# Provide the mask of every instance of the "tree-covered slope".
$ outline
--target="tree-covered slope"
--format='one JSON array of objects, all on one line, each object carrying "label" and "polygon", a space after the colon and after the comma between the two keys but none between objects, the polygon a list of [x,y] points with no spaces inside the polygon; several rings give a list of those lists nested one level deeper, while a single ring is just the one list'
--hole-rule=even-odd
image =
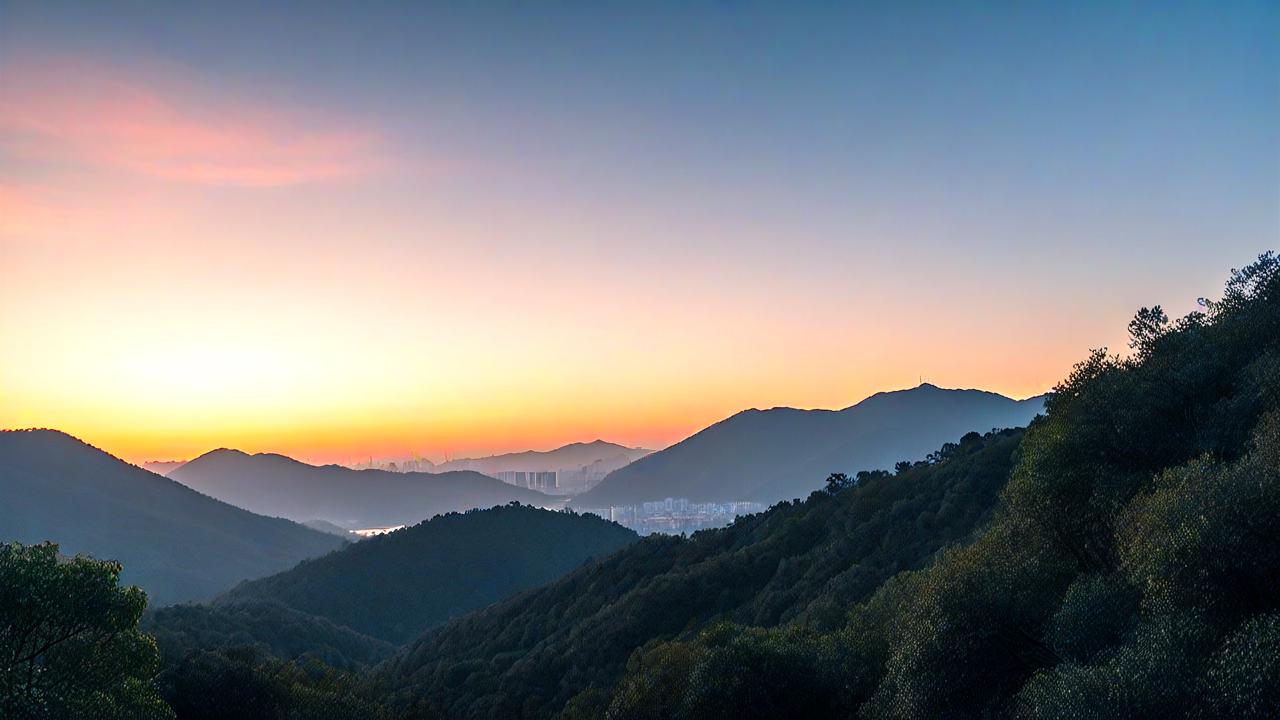
[{"label": "tree-covered slope", "polygon": [[1158,308],[1140,310],[1131,325],[1133,354],[1123,358],[1096,351],[1056,388],[1044,417],[1031,425],[993,523],[970,543],[947,551],[925,570],[900,574],[851,610],[842,628],[828,632],[796,625],[775,629],[726,625],[634,654],[621,684],[577,699],[573,712],[622,720],[657,717],[962,718],[1275,718],[1280,710],[1280,472],[1280,262],[1269,253],[1247,269],[1233,273],[1222,299],[1174,323]]},{"label": "tree-covered slope", "polygon": [[561,709],[569,698],[589,688],[610,688],[622,673],[629,654],[647,643],[691,631],[719,617],[767,627],[791,620],[825,626],[839,625],[849,604],[873,592],[882,581],[901,570],[921,566],[937,549],[966,538],[988,515],[1009,472],[1022,433],[1012,430],[981,436],[974,433],[934,455],[933,461],[902,468],[898,474],[864,473],[857,487],[835,495],[816,493],[805,502],[783,502],[766,513],[740,518],[729,528],[698,533],[690,538],[653,536],[576,571],[558,581],[454,621],[425,635],[382,669],[401,702],[431,705],[448,717],[548,717]]},{"label": "tree-covered slope", "polygon": [[490,509],[443,515],[408,528],[355,543],[341,551],[297,566],[288,572],[242,584],[217,599],[223,604],[266,600],[326,618],[366,634],[392,642],[404,642],[453,617],[480,608],[518,592],[555,579],[593,557],[603,557],[637,540],[634,532],[595,516],[549,511],[514,504]]},{"label": "tree-covered slope", "polygon": [[231,605],[209,605],[183,604],[158,609],[143,618],[142,629],[156,639],[166,663],[172,665],[195,651],[250,646],[282,660],[318,659],[335,668],[352,669],[373,664],[389,656],[394,650],[393,644],[367,636],[323,618],[293,610],[275,603],[246,603]]},{"label": "tree-covered slope", "polygon": [[352,529],[414,524],[439,514],[493,506],[514,501],[540,506],[556,502],[538,491],[516,487],[476,472],[462,471],[439,473],[401,473],[378,470],[356,470],[336,465],[314,466],[277,454],[263,453],[251,455],[236,450],[220,449],[205,454],[170,472],[169,477],[203,493],[258,513],[288,518],[301,523],[321,519]]},{"label": "tree-covered slope", "polygon": [[65,554],[86,554],[123,563],[122,583],[141,585],[154,605],[208,598],[244,580],[285,570],[303,559],[320,555],[346,544],[343,540],[282,519],[260,516],[206,496],[180,484],[120,460],[63,433],[49,430],[0,431],[0,541],[57,542]]},{"label": "tree-covered slope", "polygon": [[757,500],[768,503],[807,496],[829,473],[891,468],[901,460],[918,460],[944,443],[971,431],[985,432],[993,428],[1025,426],[1043,407],[1043,397],[1019,401],[986,391],[944,389],[925,384],[909,390],[880,393],[844,410],[754,409],[740,412],[664,450],[656,452],[610,474],[598,486],[574,499],[574,506],[586,508],[635,503],[682,496],[697,501]]},{"label": "tree-covered slope", "polygon": [[[995,718],[1274,717],[1280,705],[1280,443],[1280,261],[1269,254],[1230,277],[1223,298],[1174,323],[1157,308],[1140,310],[1131,326],[1133,354],[1122,357],[1096,351],[1059,385],[1014,452],[1014,434],[973,437],[894,477],[866,476],[857,486],[789,504],[689,539],[653,538],[541,588],[431,631],[380,668],[400,707],[427,706],[447,717],[683,718]],[[957,508],[984,509],[958,523]]]}]

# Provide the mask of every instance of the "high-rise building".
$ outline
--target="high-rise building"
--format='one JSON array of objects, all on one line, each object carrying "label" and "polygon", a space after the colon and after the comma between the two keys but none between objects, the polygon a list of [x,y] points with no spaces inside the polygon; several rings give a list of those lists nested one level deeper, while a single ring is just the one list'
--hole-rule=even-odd
[{"label": "high-rise building", "polygon": [[537,471],[527,473],[528,477],[528,487],[532,489],[543,491],[552,490],[558,487],[557,471]]},{"label": "high-rise building", "polygon": [[495,473],[495,477],[505,483],[521,487],[528,487],[527,473],[523,471],[500,471]]},{"label": "high-rise building", "polygon": [[546,492],[557,489],[558,485],[557,471],[497,471],[493,476],[505,483],[517,486]]}]

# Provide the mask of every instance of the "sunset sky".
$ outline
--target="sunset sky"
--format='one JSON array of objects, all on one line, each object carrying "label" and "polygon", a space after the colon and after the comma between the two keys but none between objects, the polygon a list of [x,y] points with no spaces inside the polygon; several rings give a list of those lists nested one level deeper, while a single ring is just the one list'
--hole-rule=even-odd
[{"label": "sunset sky", "polygon": [[1125,348],[1125,324],[1139,306],[1160,303],[1177,316],[1218,292],[1227,272],[1280,243],[1280,3],[1087,3],[1051,8],[1035,3],[292,3],[0,3],[0,427],[57,427],[130,460],[186,458],[222,445],[319,461],[482,454],[596,439],[660,448],[747,406],[846,407],[874,392],[930,382],[1024,397],[1046,391],[1093,347]]}]

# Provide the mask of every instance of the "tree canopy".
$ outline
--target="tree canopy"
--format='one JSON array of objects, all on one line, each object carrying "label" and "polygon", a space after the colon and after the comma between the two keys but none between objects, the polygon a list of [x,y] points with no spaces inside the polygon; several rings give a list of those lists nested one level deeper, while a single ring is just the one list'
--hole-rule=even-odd
[{"label": "tree canopy", "polygon": [[969,717],[1083,718],[1174,717],[1274,718],[1280,709],[1280,491],[1280,261],[1270,252],[1244,270],[1233,271],[1221,300],[1203,302],[1205,310],[1171,322],[1159,308],[1141,310],[1131,325],[1133,353],[1125,358],[1095,350],[1051,395],[1045,416],[1032,422],[992,523],[970,542],[947,549],[923,570],[902,573],[850,608],[841,628],[814,634],[803,626],[715,628],[695,636],[649,645],[634,656],[601,713],[616,720],[648,717],[646,708],[663,707],[661,716],[679,718],[750,717],[758,706],[775,716],[892,718]]},{"label": "tree canopy", "polygon": [[126,720],[173,717],[169,707],[160,699],[151,682],[161,663],[155,641],[138,631],[138,622],[147,601],[139,588],[119,585],[120,564],[83,557],[60,558],[57,544],[25,545],[14,543],[0,546],[0,716],[17,720],[117,719]]}]

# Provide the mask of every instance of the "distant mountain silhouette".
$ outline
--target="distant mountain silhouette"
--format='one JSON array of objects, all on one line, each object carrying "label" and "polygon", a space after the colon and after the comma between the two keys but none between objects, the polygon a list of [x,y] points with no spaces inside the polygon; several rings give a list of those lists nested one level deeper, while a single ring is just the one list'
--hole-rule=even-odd
[{"label": "distant mountain silhouette", "polygon": [[320,519],[313,519],[300,523],[303,525],[318,531],[338,536],[351,541],[360,540],[360,536],[342,527],[328,521]]},{"label": "distant mountain silhouette", "polygon": [[336,465],[312,466],[278,454],[248,454],[235,450],[219,449],[198,457],[172,472],[169,477],[201,492],[252,511],[304,522],[320,519],[351,529],[413,524],[442,513],[492,506],[514,501],[537,505],[551,505],[554,501],[542,493],[509,485],[475,472],[401,473],[378,470],[356,470]]},{"label": "distant mountain silhouette", "polygon": [[260,516],[198,493],[178,483],[125,462],[61,432],[49,430],[0,431],[0,542],[58,542],[63,554],[86,554],[123,563],[122,581],[143,587],[154,605],[208,598],[242,580],[285,570],[305,558],[317,556],[346,544],[341,540],[282,519]]},{"label": "distant mountain silhouette", "polygon": [[446,515],[395,532],[367,539],[278,575],[242,584],[217,599],[216,604],[266,601],[328,619],[373,637],[397,643],[408,641],[434,625],[562,576],[590,558],[606,556],[639,538],[634,532],[597,517],[512,505]]},{"label": "distant mountain silhouette", "polygon": [[151,461],[142,463],[140,467],[154,473],[166,476],[171,472],[187,462],[184,460],[171,460],[169,461]]},{"label": "distant mountain silhouette", "polygon": [[821,487],[829,473],[892,468],[897,461],[921,459],[943,443],[971,431],[985,432],[998,427],[1024,427],[1043,407],[1044,396],[1018,401],[988,391],[943,389],[924,383],[914,389],[878,393],[845,410],[753,409],[735,414],[662,451],[656,452],[608,475],[599,485],[573,499],[574,507],[590,508],[633,504],[670,497],[685,497],[697,501],[755,500],[767,503],[804,496]]},{"label": "distant mountain silhouette", "polygon": [[653,452],[642,448],[631,448],[602,440],[596,440],[588,443],[574,443],[549,451],[529,451],[474,458],[456,459],[436,466],[436,471],[471,470],[487,474],[505,471],[550,471],[613,463],[619,468]]}]

